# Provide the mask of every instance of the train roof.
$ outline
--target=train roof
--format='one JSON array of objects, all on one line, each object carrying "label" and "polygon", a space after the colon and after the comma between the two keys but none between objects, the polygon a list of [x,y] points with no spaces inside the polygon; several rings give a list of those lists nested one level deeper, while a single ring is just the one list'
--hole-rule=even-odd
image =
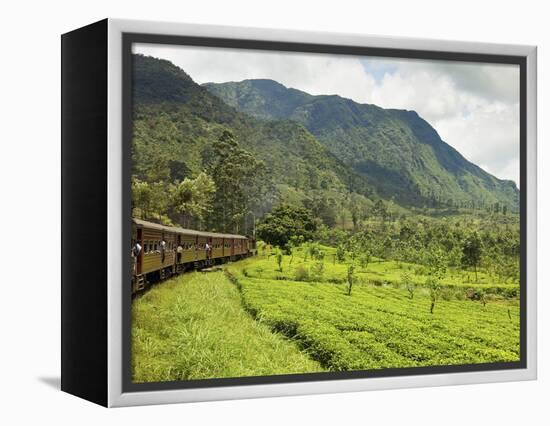
[{"label": "train roof", "polygon": [[143,226],[163,231],[170,232],[179,233],[189,235],[195,235],[207,237],[218,238],[231,238],[246,239],[247,237],[242,235],[232,234],[217,233],[211,232],[200,231],[178,227],[167,226],[151,222],[136,218],[132,218],[133,222],[137,225]]}]

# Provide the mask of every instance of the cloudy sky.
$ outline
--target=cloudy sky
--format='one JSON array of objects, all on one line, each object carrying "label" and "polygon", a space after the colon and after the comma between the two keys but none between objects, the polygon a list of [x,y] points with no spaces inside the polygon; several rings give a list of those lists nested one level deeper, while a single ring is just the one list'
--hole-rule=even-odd
[{"label": "cloudy sky", "polygon": [[519,67],[514,65],[502,65],[334,55],[255,51],[250,50],[139,44],[133,46],[134,52],[169,60],[187,72],[197,83],[239,81],[246,79],[264,78],[276,80],[286,86],[304,91],[314,95],[325,94],[335,94],[352,99],[357,102],[375,104],[382,107],[415,110],[436,129],[444,141],[453,146],[468,159],[499,178],[514,180],[519,186]]}]

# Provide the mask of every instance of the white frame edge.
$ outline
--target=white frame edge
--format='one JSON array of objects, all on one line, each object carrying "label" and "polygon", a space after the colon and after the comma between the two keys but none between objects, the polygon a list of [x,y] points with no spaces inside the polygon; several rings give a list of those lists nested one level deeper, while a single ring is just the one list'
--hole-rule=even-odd
[{"label": "white frame edge", "polygon": [[[350,34],[306,32],[292,30],[266,29],[109,19],[108,32],[108,268],[108,406],[125,406],[300,395],[450,385],[530,380],[537,379],[537,332],[536,328],[537,312],[536,292],[537,272],[537,149],[536,145],[537,131],[537,52],[534,46],[448,41],[393,37],[384,37]],[[122,267],[122,247],[121,228],[122,182],[121,178],[122,152],[122,33],[136,33],[294,42],[435,51],[523,56],[527,58],[527,275],[527,369],[452,373],[394,377],[350,379],[291,383],[234,386],[122,393],[122,303],[120,287]]]}]

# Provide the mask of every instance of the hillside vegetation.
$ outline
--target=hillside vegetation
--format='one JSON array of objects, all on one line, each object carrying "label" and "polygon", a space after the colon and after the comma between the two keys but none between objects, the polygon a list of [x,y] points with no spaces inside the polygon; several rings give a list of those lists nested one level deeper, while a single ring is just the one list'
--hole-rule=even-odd
[{"label": "hillside vegetation", "polygon": [[[335,96],[312,96],[267,80],[253,80],[237,83],[198,85],[182,70],[167,61],[134,54],[134,119],[133,146],[134,214],[149,219],[204,229],[245,233],[252,233],[254,218],[261,217],[282,203],[306,207],[327,227],[356,225],[371,214],[374,206],[380,200],[393,206],[394,214],[408,215],[411,209],[475,209],[515,212],[519,193],[512,182],[500,181],[466,160],[450,146],[441,141],[434,129],[414,112],[387,110],[371,105],[365,105]],[[201,185],[193,190],[194,181],[202,172],[212,180],[212,185]],[[236,200],[234,206],[228,209],[222,202],[230,188]],[[211,194],[197,193],[203,186],[212,187]],[[224,219],[216,213],[224,209]]]},{"label": "hillside vegetation", "polygon": [[[167,61],[135,54],[134,59],[134,122],[132,152],[135,193],[133,199],[138,214],[150,219],[182,222],[182,218],[168,199],[168,184],[196,178],[204,170],[213,178],[231,179],[242,193],[261,191],[242,204],[242,209],[229,212],[232,217],[222,229],[218,217],[192,217],[187,225],[215,230],[238,232],[251,231],[244,215],[251,211],[257,218],[271,209],[273,204],[283,201],[299,204],[316,203],[329,213],[325,217],[332,224],[337,213],[337,206],[342,206],[352,186],[357,208],[372,204],[368,196],[376,191],[360,174],[349,168],[335,156],[301,124],[291,120],[259,120],[237,111],[196,83],[183,71]],[[251,179],[239,179],[248,172],[240,159],[235,157],[234,168],[225,176],[220,176],[219,165],[233,160],[230,156],[221,157],[214,147],[222,138],[235,142],[240,152],[249,154],[262,170],[257,168]],[[144,198],[139,192],[141,182],[149,185],[151,194]],[[210,210],[219,210],[223,206],[214,204]],[[217,189],[221,200],[221,187]]]},{"label": "hillside vegetation", "polygon": [[514,210],[518,209],[518,190],[513,182],[500,180],[468,161],[456,150],[441,140],[436,131],[414,111],[384,109],[374,105],[362,104],[334,95],[313,96],[294,89],[289,89],[272,80],[246,80],[241,82],[208,83],[203,86],[228,104],[251,116],[272,120],[289,119],[302,124],[332,153],[347,165],[367,178],[381,196],[394,199],[398,202],[417,206],[427,203],[460,206],[490,205],[498,202]]}]

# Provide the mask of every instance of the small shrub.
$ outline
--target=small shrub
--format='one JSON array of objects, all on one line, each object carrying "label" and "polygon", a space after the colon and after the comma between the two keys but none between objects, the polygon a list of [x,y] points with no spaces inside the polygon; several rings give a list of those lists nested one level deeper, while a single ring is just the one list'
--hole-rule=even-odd
[{"label": "small shrub", "polygon": [[308,281],[310,280],[310,276],[308,268],[307,268],[303,265],[298,265],[295,270],[294,277],[296,281]]},{"label": "small shrub", "polygon": [[451,288],[443,288],[441,291],[440,295],[443,300],[448,301],[453,300],[455,297],[455,291]]},{"label": "small shrub", "polygon": [[281,250],[279,248],[276,253],[276,261],[278,265],[278,269],[280,273],[281,272],[283,271],[282,264],[283,258],[283,254]]},{"label": "small shrub", "polygon": [[509,298],[514,298],[518,297],[518,293],[519,289],[517,288],[506,288],[508,289],[504,289],[503,294],[504,297]]},{"label": "small shrub", "polygon": [[473,288],[468,288],[465,293],[465,297],[468,299],[473,300],[475,300],[476,296],[476,290]]},{"label": "small shrub", "polygon": [[456,291],[454,296],[456,300],[463,301],[467,299],[465,293],[461,291]]}]

